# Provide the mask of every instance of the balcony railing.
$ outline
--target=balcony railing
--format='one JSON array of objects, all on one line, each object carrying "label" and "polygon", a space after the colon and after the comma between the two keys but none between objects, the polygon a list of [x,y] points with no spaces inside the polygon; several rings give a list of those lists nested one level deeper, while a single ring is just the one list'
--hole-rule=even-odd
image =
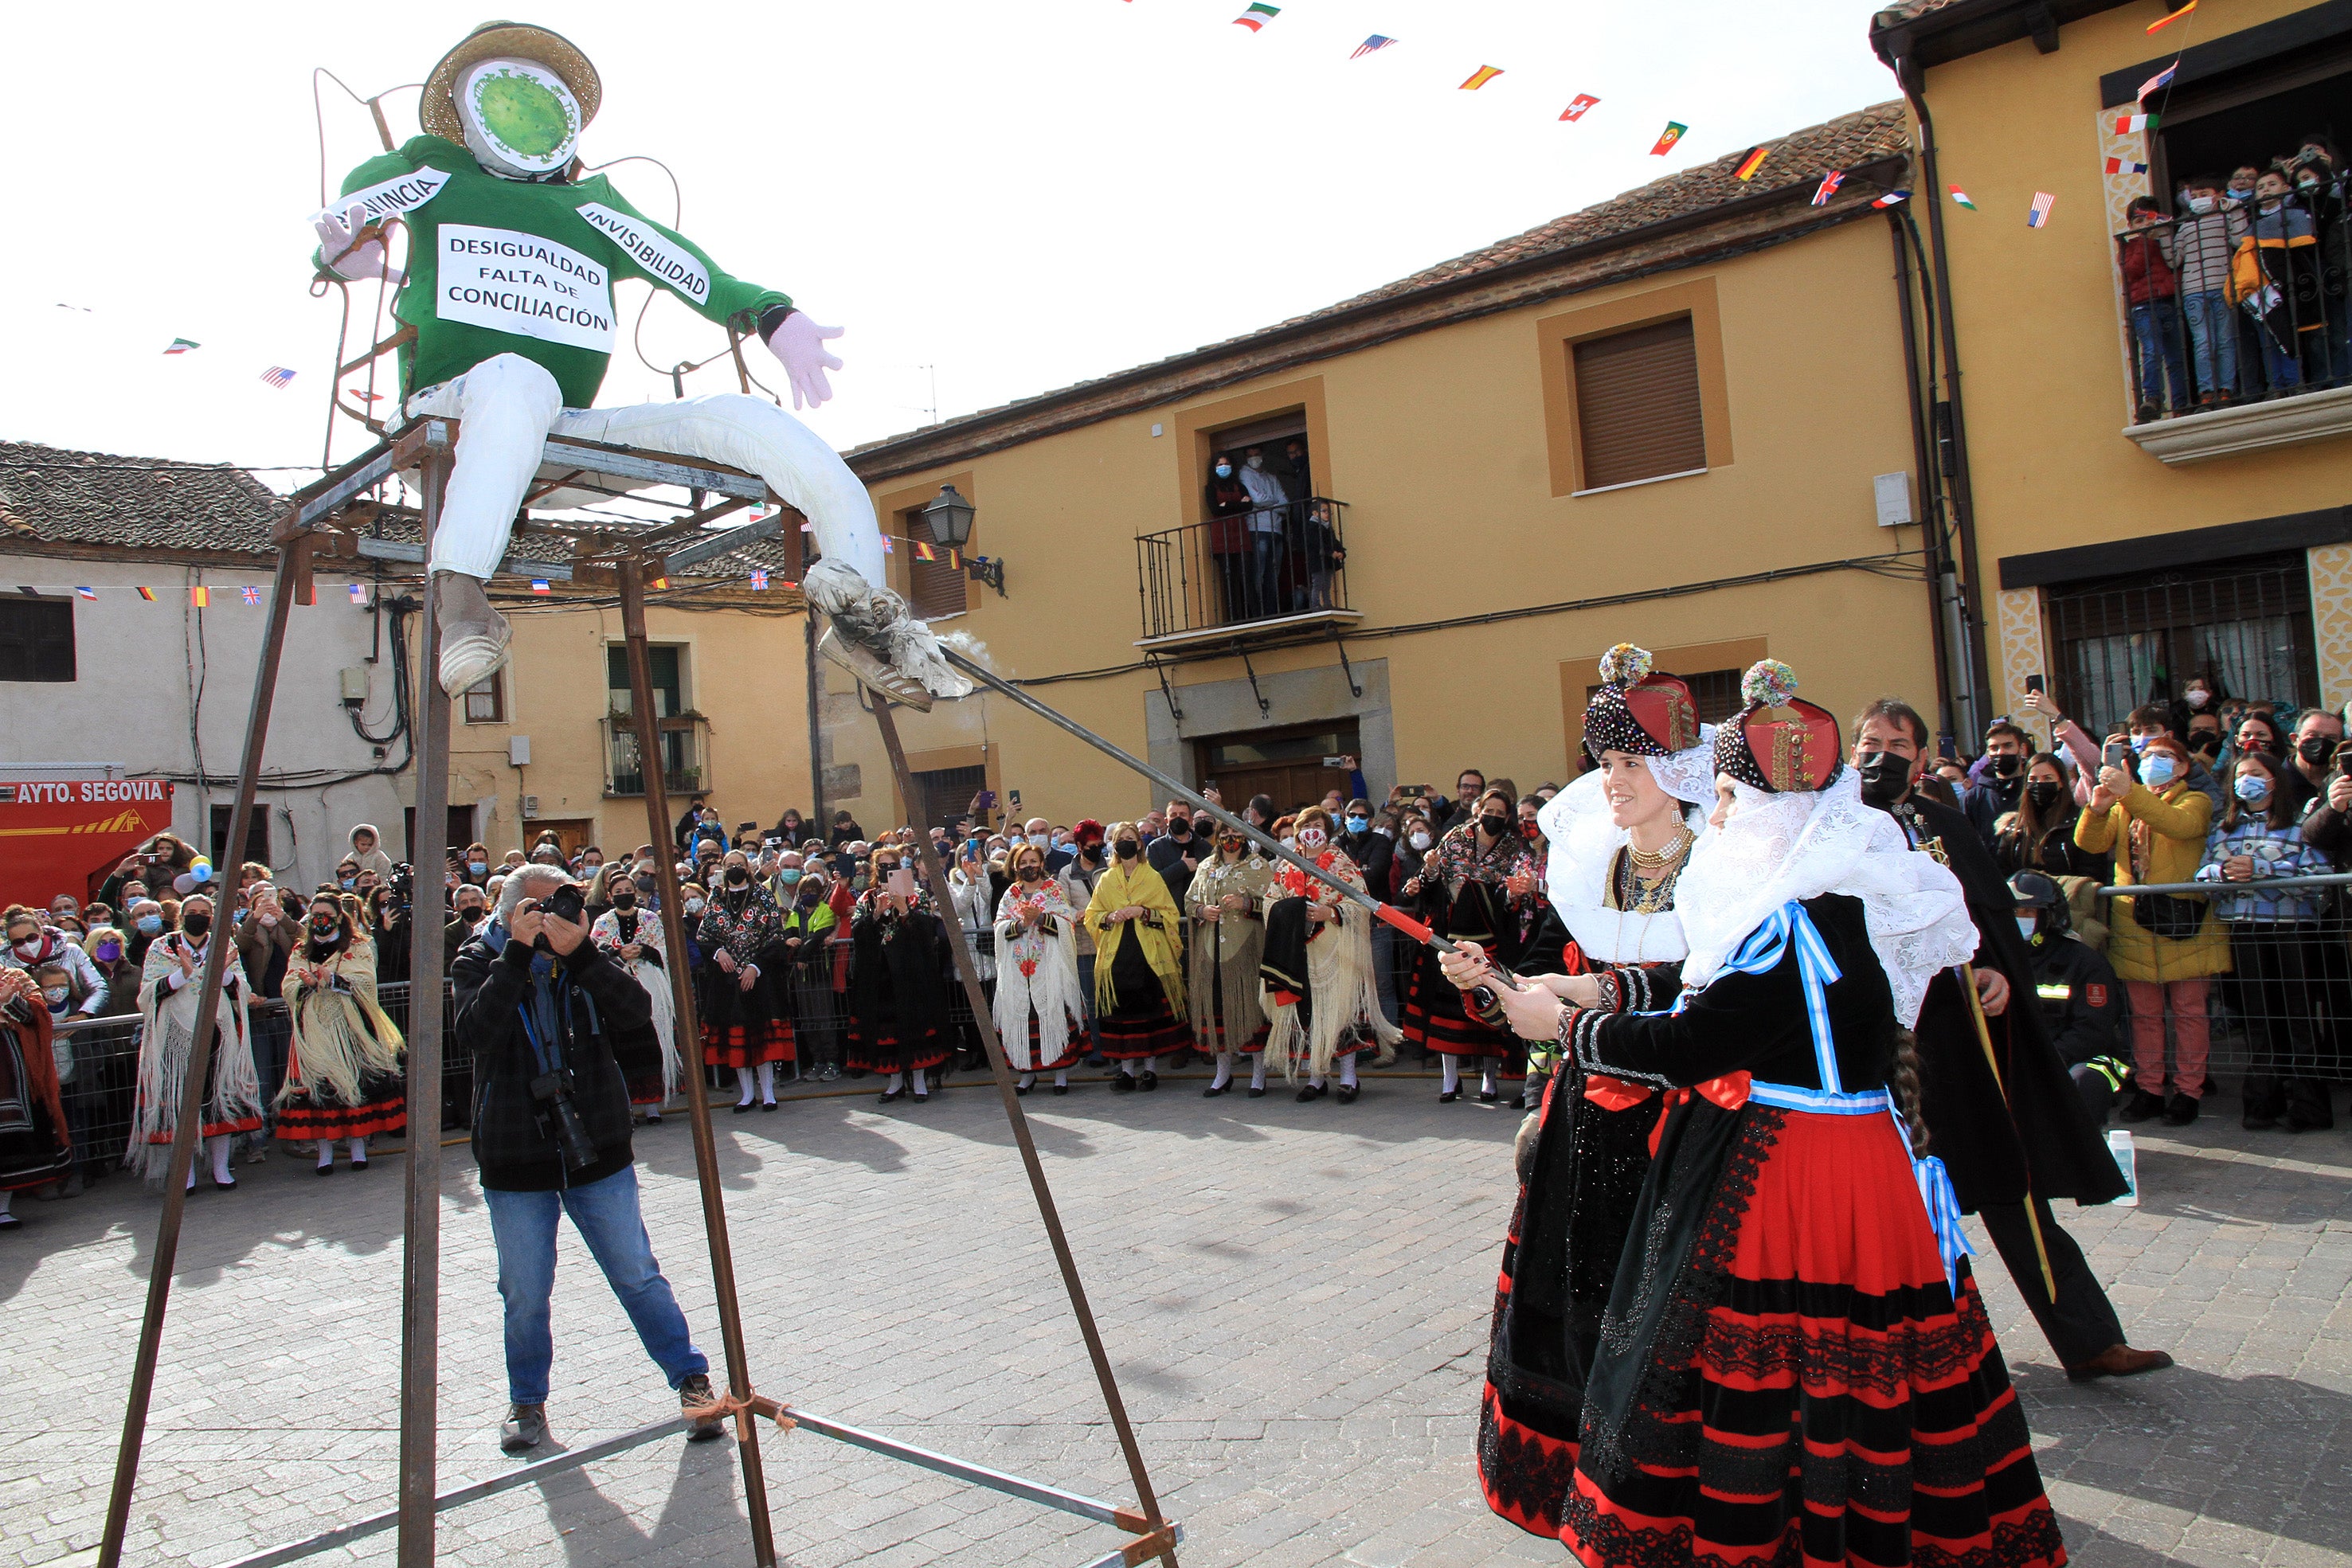
[{"label": "balcony railing", "polygon": [[[708,719],[698,714],[661,718],[656,721],[657,741],[661,751],[665,790],[674,794],[710,789],[709,771]],[[645,772],[631,719],[625,715],[609,715],[603,720],[606,790],[608,796],[643,796],[646,789]]]},{"label": "balcony railing", "polygon": [[2267,213],[2257,203],[2199,216],[2159,220],[2114,235],[2123,288],[2121,306],[2133,404],[2131,438],[2167,461],[2186,461],[2352,431],[2352,392],[2334,399],[2323,395],[2352,385],[2352,312],[2346,295],[2347,264],[2352,264],[2352,212],[2325,194],[2291,193]]},{"label": "balcony railing", "polygon": [[1238,628],[1264,631],[1283,626],[1357,619],[1348,601],[1343,503],[1322,497],[1311,497],[1137,537],[1144,644],[1208,636]]}]

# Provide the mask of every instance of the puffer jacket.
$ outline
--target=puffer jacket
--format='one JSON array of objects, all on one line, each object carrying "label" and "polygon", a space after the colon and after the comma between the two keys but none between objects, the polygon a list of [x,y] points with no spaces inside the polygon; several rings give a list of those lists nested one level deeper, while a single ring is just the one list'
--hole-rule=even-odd
[{"label": "puffer jacket", "polygon": [[[2103,811],[2085,809],[2075,821],[2074,842],[2086,852],[2114,855],[2116,885],[2189,883],[2197,879],[2213,815],[2212,800],[2186,780],[2175,779],[2158,792],[2136,780],[2126,797]],[[2208,912],[2195,936],[2183,941],[2159,937],[2135,916],[2131,896],[2113,898],[2106,955],[2120,979],[2157,983],[2198,978],[2231,971],[2231,962],[2227,929]],[[2145,875],[2135,873],[2132,831],[2136,823],[2145,827]],[[2202,904],[2202,894],[2173,895]]]}]

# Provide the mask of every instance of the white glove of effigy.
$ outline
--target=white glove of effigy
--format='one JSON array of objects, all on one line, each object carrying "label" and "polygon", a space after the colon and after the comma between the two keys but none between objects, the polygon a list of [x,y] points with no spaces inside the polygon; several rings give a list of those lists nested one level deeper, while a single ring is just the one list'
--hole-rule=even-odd
[{"label": "white glove of effigy", "polygon": [[389,265],[385,245],[381,238],[372,238],[354,247],[352,239],[366,224],[365,207],[355,203],[340,215],[331,210],[314,215],[314,226],[330,269],[347,280],[358,281],[380,277],[396,287],[404,280],[399,269]]},{"label": "white glove of effigy", "polygon": [[764,341],[786,370],[795,409],[819,407],[833,395],[825,371],[843,368],[843,361],[824,348],[824,341],[843,336],[843,328],[821,326],[797,308],[787,315]]}]

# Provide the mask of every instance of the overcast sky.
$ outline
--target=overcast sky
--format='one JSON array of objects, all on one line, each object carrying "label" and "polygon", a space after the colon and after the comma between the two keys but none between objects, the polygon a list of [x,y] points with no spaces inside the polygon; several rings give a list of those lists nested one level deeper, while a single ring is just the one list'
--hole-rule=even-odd
[{"label": "overcast sky", "polygon": [[[1231,24],[1247,0],[804,0],[630,6],[574,0],[541,12],[598,65],[606,96],[582,149],[592,164],[636,154],[667,162],[683,186],[683,230],[735,275],[783,289],[820,321],[846,326],[836,398],[811,422],[842,447],[926,423],[934,367],[942,416],[990,406],[1284,320],[1682,168],[1895,95],[1865,42],[1868,0],[1683,0],[1670,6],[1541,0],[1288,0],[1257,35]],[[131,454],[266,465],[318,463],[338,309],[306,290],[321,174],[310,72],[323,66],[365,94],[418,81],[484,11],[418,0],[405,6],[22,7],[0,22],[11,78],[0,119],[11,162],[9,244],[0,247],[0,437]],[[323,96],[328,187],[377,148],[365,110],[327,83]],[[662,366],[721,347],[719,333],[666,298],[645,319],[646,356]],[[624,340],[599,402],[670,396],[668,380],[638,364]],[[611,172],[635,205],[667,222],[674,198],[660,170],[637,162]],[[396,139],[417,132],[414,89],[387,101]],[[1647,154],[1667,120],[1691,127],[1671,156]],[[733,390],[722,364],[688,380],[688,392]],[[1580,91],[1601,99],[1579,123],[1557,118]],[[1476,93],[1457,85],[1482,64],[1504,72]],[[1349,53],[1370,32],[1399,42],[1360,60]],[[272,364],[299,372],[282,392],[257,379]],[[646,291],[623,286],[625,329]],[[203,348],[165,359],[174,336]]]}]

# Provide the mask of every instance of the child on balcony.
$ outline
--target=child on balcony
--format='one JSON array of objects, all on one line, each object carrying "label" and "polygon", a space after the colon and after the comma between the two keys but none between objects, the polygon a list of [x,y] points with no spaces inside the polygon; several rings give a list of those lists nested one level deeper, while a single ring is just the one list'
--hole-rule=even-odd
[{"label": "child on balcony", "polygon": [[2188,181],[2183,191],[2184,213],[2175,224],[2166,250],[2177,274],[2179,308],[2184,316],[2193,361],[2200,409],[2227,405],[2236,400],[2237,367],[2235,328],[2228,290],[2231,256],[2251,229],[2245,214],[2224,203],[2219,179],[2202,174]]},{"label": "child on balcony", "polygon": [[2179,284],[2168,254],[2168,221],[2152,197],[2135,197],[2126,211],[2132,232],[2123,237],[2121,256],[2123,276],[2132,324],[2139,396],[2137,418],[2142,423],[2158,418],[2159,392],[2165,396],[2167,412],[2174,416],[2187,411],[2189,403],[2178,300]]},{"label": "child on balcony", "polygon": [[2256,322],[2265,375],[2273,395],[2296,390],[2305,380],[2304,361],[2310,355],[2318,379],[2325,381],[2326,358],[2315,229],[2310,210],[2291,195],[2288,176],[2273,167],[2256,177],[2252,243],[2240,253],[2236,277],[2242,301]]}]

